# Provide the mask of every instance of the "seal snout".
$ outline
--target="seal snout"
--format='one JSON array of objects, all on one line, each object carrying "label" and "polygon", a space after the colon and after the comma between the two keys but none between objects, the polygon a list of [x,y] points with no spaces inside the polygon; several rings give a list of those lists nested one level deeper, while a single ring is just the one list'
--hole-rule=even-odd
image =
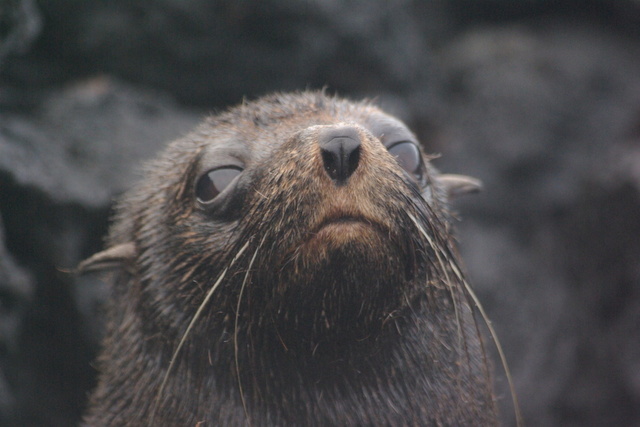
[{"label": "seal snout", "polygon": [[318,143],[320,147],[324,169],[332,180],[339,186],[346,184],[347,180],[356,170],[360,161],[361,141],[356,127],[345,127],[324,129],[318,137]]}]

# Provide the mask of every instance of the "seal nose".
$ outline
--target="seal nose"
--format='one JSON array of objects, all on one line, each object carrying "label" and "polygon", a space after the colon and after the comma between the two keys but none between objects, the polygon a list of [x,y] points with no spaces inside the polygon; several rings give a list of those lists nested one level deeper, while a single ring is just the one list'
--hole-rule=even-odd
[{"label": "seal nose", "polygon": [[322,158],[325,170],[331,179],[338,185],[344,185],[349,177],[354,173],[358,166],[360,158],[360,149],[361,143],[360,138],[356,129],[352,127],[344,127],[340,128],[333,128],[324,130],[318,137],[318,141],[321,151]]}]

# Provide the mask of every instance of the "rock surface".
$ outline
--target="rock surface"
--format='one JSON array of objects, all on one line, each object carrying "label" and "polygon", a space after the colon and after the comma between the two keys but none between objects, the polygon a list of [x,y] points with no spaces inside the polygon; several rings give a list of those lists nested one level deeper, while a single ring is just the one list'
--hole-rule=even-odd
[{"label": "rock surface", "polygon": [[[113,199],[136,179],[139,165],[170,140],[185,133],[213,109],[270,91],[324,87],[350,97],[378,97],[382,106],[405,119],[416,130],[429,151],[443,154],[435,163],[441,170],[473,175],[484,180],[485,193],[459,201],[459,238],[471,279],[500,336],[511,367],[527,426],[640,425],[640,164],[640,2],[633,0],[530,0],[516,3],[506,0],[305,2],[267,1],[258,4],[197,0],[112,1],[108,2],[8,0],[0,13],[0,425],[72,425],[78,421],[95,373],[91,365],[101,334],[104,285],[94,277],[75,278],[68,270],[101,247]],[[506,381],[496,360],[497,389],[505,425],[514,425]]]}]

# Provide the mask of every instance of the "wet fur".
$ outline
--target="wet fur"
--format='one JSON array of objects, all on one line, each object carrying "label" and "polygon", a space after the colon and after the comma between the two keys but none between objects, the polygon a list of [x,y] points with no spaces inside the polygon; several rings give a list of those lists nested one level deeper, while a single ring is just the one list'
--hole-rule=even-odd
[{"label": "wet fur", "polygon": [[[175,142],[149,167],[145,179],[120,202],[108,246],[135,245],[134,254],[114,273],[107,334],[99,360],[100,378],[85,419],[86,425],[171,425],[387,425],[496,425],[496,417],[489,372],[458,262],[447,209],[446,192],[427,161],[426,188],[416,188],[373,133],[374,123],[394,120],[367,103],[355,104],[316,93],[271,96],[213,117],[186,138]],[[365,139],[361,163],[348,186],[336,189],[326,177],[314,144],[315,127],[337,123],[355,124]],[[221,207],[213,212],[200,208],[193,197],[193,183],[218,155],[232,150],[244,158],[245,170]],[[324,220],[346,212],[362,218],[362,223],[350,228],[323,227]]]}]

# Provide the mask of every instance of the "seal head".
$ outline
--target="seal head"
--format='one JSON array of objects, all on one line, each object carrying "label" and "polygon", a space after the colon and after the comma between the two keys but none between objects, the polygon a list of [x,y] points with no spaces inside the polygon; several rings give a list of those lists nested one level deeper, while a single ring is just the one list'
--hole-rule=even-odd
[{"label": "seal head", "polygon": [[109,239],[109,249],[84,263],[83,269],[115,266],[107,336],[100,360],[101,374],[86,420],[87,424],[144,424],[152,421],[161,425],[341,425],[492,425],[496,417],[489,376],[479,336],[465,291],[450,226],[446,195],[476,188],[468,178],[440,175],[423,155],[416,138],[403,123],[368,103],[354,103],[317,93],[272,95],[212,117],[193,133],[173,143],[147,169],[146,178],[121,201]]}]

